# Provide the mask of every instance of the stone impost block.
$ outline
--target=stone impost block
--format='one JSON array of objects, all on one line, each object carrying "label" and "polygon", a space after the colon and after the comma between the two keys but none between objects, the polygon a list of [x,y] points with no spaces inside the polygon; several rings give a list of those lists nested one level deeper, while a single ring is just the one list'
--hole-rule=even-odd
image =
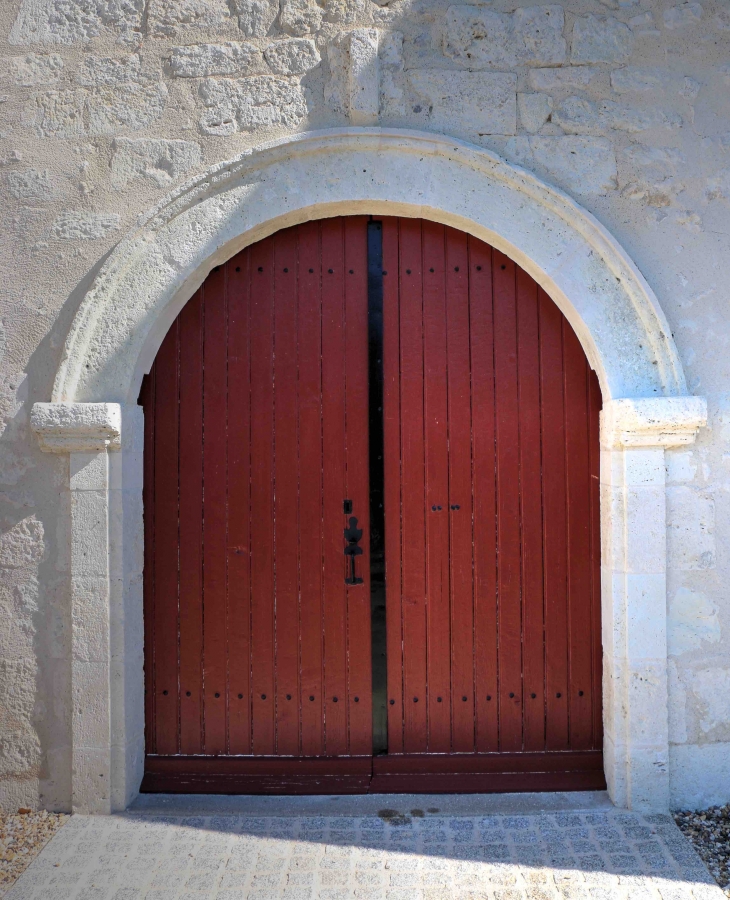
[{"label": "stone impost block", "polygon": [[604,447],[637,446],[656,446],[669,447],[692,443],[698,431],[707,421],[707,403],[703,397],[675,397],[623,399],[612,400],[606,403],[601,414],[601,440]]},{"label": "stone impost block", "polygon": [[59,453],[80,452],[95,452],[118,449],[121,444],[121,408],[119,404],[111,403],[35,403],[31,412],[31,428],[37,435],[41,449],[45,452]]}]

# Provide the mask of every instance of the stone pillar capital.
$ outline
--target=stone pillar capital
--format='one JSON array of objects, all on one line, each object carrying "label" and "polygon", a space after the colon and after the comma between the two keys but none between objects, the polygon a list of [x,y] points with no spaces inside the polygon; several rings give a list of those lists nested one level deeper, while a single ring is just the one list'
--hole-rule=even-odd
[{"label": "stone pillar capital", "polygon": [[121,406],[116,403],[34,403],[30,419],[32,429],[38,438],[41,449],[45,452],[58,453],[83,452],[97,452],[120,449],[121,443]]},{"label": "stone pillar capital", "polygon": [[605,402],[601,415],[601,444],[606,449],[628,447],[670,447],[693,443],[699,430],[707,421],[707,404],[705,398],[690,396],[642,398],[621,398]]}]

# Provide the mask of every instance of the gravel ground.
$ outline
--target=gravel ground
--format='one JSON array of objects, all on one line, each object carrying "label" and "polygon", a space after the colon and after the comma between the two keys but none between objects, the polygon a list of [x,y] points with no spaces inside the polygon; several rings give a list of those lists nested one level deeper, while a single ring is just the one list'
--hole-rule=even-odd
[{"label": "gravel ground", "polygon": [[1,898],[60,827],[68,820],[69,815],[28,811],[11,815],[0,815],[0,896]]},{"label": "gravel ground", "polygon": [[676,823],[685,836],[689,839],[728,898],[730,898],[730,805],[695,811],[682,811],[674,814]]}]

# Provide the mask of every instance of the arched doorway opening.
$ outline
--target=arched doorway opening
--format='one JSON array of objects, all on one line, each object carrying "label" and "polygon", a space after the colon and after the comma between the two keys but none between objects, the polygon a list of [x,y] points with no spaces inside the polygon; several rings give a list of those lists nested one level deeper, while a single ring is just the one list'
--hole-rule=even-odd
[{"label": "arched doorway opening", "polygon": [[373,214],[420,218],[451,226],[487,242],[521,266],[550,296],[569,321],[598,376],[602,393],[601,431],[602,603],[604,771],[609,793],[615,804],[654,812],[669,809],[671,764],[668,727],[665,449],[691,444],[708,417],[705,398],[689,395],[680,358],[659,301],[626,250],[589,212],[556,188],[486,150],[452,138],[402,129],[358,128],[309,133],[259,146],[208,170],[176,190],[137,221],[102,264],[75,311],[48,401],[34,403],[30,423],[42,450],[68,458],[68,503],[59,520],[71,543],[66,596],[72,647],[69,665],[77,706],[68,723],[71,805],[77,813],[102,813],[124,809],[136,795],[143,775],[145,752],[143,652],[142,458],[145,420],[137,403],[141,383],[172,323],[212,270],[244,248],[285,227],[327,216]]},{"label": "arched doorway opening", "polygon": [[571,325],[541,287],[509,257],[471,235],[434,222],[377,215],[318,219],[277,232],[216,267],[178,316],[161,345],[140,397],[145,409],[145,554],[146,790],[241,793],[569,790],[604,787],[601,684],[599,484],[600,387]]}]

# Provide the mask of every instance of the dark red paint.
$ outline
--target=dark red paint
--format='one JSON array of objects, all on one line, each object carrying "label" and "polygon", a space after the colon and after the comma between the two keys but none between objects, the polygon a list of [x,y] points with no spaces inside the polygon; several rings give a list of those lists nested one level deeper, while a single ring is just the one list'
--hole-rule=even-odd
[{"label": "dark red paint", "polygon": [[[145,648],[147,759],[143,790],[235,793],[556,790],[602,788],[598,414],[601,403],[597,380],[567,319],[530,276],[497,250],[454,229],[418,220],[383,218],[384,415],[388,702],[388,755],[372,758],[368,468],[367,219],[353,216],[306,223],[266,238],[215,269],[180,314],[161,346],[140,398],[145,410]],[[363,534],[356,563],[363,585],[346,586],[343,499],[349,498]]]}]

